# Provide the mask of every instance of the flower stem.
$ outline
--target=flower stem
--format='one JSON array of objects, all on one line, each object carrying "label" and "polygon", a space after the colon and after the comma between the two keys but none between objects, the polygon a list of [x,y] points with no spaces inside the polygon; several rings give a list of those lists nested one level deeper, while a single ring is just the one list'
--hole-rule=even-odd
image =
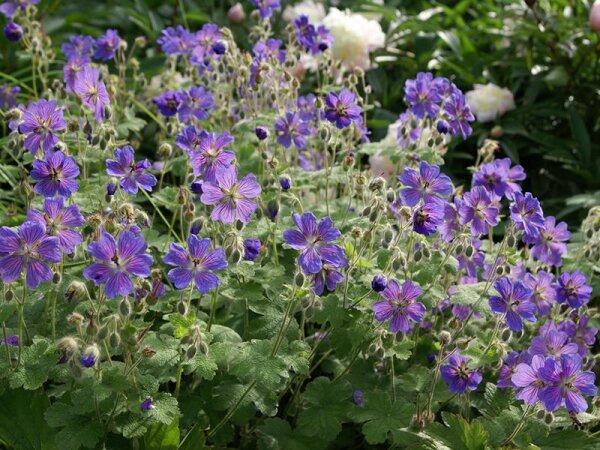
[{"label": "flower stem", "polygon": [[293,306],[296,290],[296,284],[294,283],[292,291],[282,322],[271,353],[271,356],[275,356],[277,353],[282,342],[284,333],[286,329],[286,323]]},{"label": "flower stem", "polygon": [[183,244],[183,242],[181,239],[174,230],[173,227],[165,217],[148,193],[147,193],[145,189],[141,188],[140,189],[140,190],[146,197],[153,207],[154,209],[159,215],[165,224],[168,228],[173,237],[179,242]]},{"label": "flower stem", "polygon": [[531,405],[528,405],[525,410],[520,420],[515,427],[511,434],[502,442],[501,446],[505,446],[509,444],[518,434],[526,423],[527,422],[528,414],[531,408]]}]

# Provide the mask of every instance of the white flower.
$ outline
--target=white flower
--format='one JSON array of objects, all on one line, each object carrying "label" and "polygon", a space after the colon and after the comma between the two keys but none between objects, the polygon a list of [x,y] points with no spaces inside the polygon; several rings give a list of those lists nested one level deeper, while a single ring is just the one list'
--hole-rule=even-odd
[{"label": "white flower", "polygon": [[327,16],[323,19],[323,23],[329,30],[334,37],[334,41],[332,51],[334,58],[341,61],[346,67],[351,68],[359,67],[364,69],[369,67],[370,63],[369,53],[374,50],[383,47],[385,43],[385,36],[379,23],[373,20],[370,20],[359,14],[355,14],[350,11],[341,11],[336,8],[331,8]]},{"label": "white flower", "polygon": [[283,19],[288,22],[292,22],[297,17],[301,15],[307,16],[310,23],[313,24],[317,24],[321,22],[325,16],[325,8],[322,4],[313,0],[303,0],[303,1],[294,5],[290,5],[286,7],[283,13]]},{"label": "white flower", "polygon": [[501,88],[491,83],[484,85],[475,84],[475,89],[466,93],[466,99],[473,113],[479,122],[489,122],[494,120],[509,111],[515,109],[515,105],[513,95],[509,89]]}]

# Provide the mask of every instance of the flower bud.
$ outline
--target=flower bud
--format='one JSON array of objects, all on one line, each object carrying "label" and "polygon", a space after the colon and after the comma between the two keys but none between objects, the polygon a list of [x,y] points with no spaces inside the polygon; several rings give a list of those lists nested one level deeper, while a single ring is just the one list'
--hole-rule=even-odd
[{"label": "flower bud", "polygon": [[305,277],[303,273],[302,272],[298,272],[295,276],[295,278],[294,280],[297,287],[302,287],[304,283],[305,279]]},{"label": "flower bud", "polygon": [[245,18],[245,13],[242,5],[238,2],[228,10],[227,16],[229,21],[234,24],[239,24],[243,22]]},{"label": "flower bud", "polygon": [[385,179],[381,177],[377,177],[370,182],[369,186],[369,190],[372,192],[382,192],[385,186]]},{"label": "flower bud", "polygon": [[131,305],[128,299],[126,298],[127,297],[123,298],[119,304],[119,314],[125,319],[127,319],[131,314],[132,310]]},{"label": "flower bud", "polygon": [[590,28],[598,33],[600,33],[600,1],[595,1],[593,5],[590,10],[589,19]]},{"label": "flower bud", "polygon": [[178,313],[182,315],[186,315],[187,313],[187,304],[183,301],[179,301],[177,304],[176,309]]},{"label": "flower bud", "polygon": [[189,359],[193,359],[197,352],[197,348],[195,345],[191,345],[187,348],[186,353],[186,358]]},{"label": "flower bud", "polygon": [[73,312],[67,316],[67,321],[70,325],[77,326],[81,325],[83,323],[84,317],[80,314],[76,312]]},{"label": "flower bud", "polygon": [[473,246],[471,245],[469,245],[465,250],[465,255],[467,258],[471,258],[473,255],[475,250]]},{"label": "flower bud", "polygon": [[279,183],[282,190],[287,191],[292,187],[292,181],[290,177],[286,175],[284,175],[279,179]]},{"label": "flower bud", "polygon": [[447,346],[451,341],[451,335],[448,331],[444,330],[442,330],[439,334],[439,339],[442,346]]},{"label": "flower bud", "polygon": [[387,284],[387,280],[385,276],[381,274],[377,274],[372,280],[371,285],[372,289],[376,292],[381,292],[386,289]]},{"label": "flower bud", "polygon": [[275,198],[270,200],[267,204],[266,210],[267,216],[272,220],[270,221],[275,221],[275,220],[278,215],[280,206],[278,200]]},{"label": "flower bud", "polygon": [[115,348],[119,347],[120,343],[121,343],[121,339],[118,333],[115,332],[111,334],[109,338],[109,344],[111,348]]},{"label": "flower bud", "polygon": [[422,259],[423,255],[421,249],[417,249],[414,254],[413,256],[413,260],[416,262],[420,261]]},{"label": "flower bud", "polygon": [[343,161],[343,171],[347,171],[353,168],[355,164],[355,156],[353,152],[349,152],[345,157]]}]

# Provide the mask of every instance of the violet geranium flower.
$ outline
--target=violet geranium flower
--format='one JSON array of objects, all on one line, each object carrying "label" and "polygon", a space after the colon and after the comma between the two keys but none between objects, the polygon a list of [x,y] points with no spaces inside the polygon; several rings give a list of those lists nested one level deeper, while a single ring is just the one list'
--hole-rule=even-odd
[{"label": "violet geranium flower", "polygon": [[111,29],[107,29],[105,34],[96,39],[95,45],[94,58],[98,60],[107,61],[113,58],[116,51],[119,45],[120,39],[117,30]]},{"label": "violet geranium flower", "polygon": [[208,112],[213,108],[214,104],[213,94],[202,86],[192,86],[188,91],[182,93],[182,100],[178,110],[178,114],[182,123],[190,123],[192,118],[199,120],[202,120],[208,118]]},{"label": "violet geranium flower", "polygon": [[78,167],[73,157],[68,157],[61,151],[47,151],[45,155],[45,159],[37,159],[33,161],[30,174],[33,179],[38,181],[33,188],[35,192],[46,197],[52,197],[57,194],[64,197],[68,197],[78,190],[80,184],[76,179],[80,172]]},{"label": "violet geranium flower", "polygon": [[214,132],[200,131],[194,126],[187,127],[177,136],[176,141],[179,147],[188,152],[193,170],[195,176],[203,178],[203,181],[216,182],[216,174],[221,171],[229,170],[235,158],[235,153],[226,147],[234,141],[233,137],[227,130],[220,134]]},{"label": "violet geranium flower", "polygon": [[0,277],[4,283],[10,284],[18,279],[25,267],[25,278],[26,286],[31,289],[37,288],[40,283],[51,281],[53,274],[47,263],[59,263],[62,257],[59,247],[59,241],[57,237],[47,235],[44,224],[34,221],[27,221],[18,227],[16,231],[8,227],[0,227],[0,247],[2,254],[0,258]]},{"label": "violet geranium flower", "polygon": [[512,383],[519,390],[515,396],[517,399],[522,400],[528,405],[533,405],[539,401],[540,390],[544,387],[544,383],[539,374],[539,370],[544,366],[545,358],[539,355],[535,355],[529,364],[522,362],[517,365],[511,378]]},{"label": "violet geranium flower", "polygon": [[532,302],[536,305],[537,313],[541,316],[545,316],[549,314],[553,305],[556,301],[556,295],[554,283],[554,275],[544,271],[539,271],[534,275],[528,272],[524,277],[523,282],[526,287],[533,291]]},{"label": "violet geranium flower", "polygon": [[116,148],[114,154],[116,159],[110,159],[106,160],[106,173],[119,179],[119,185],[126,193],[134,195],[138,193],[138,186],[146,191],[151,192],[157,181],[155,176],[146,171],[151,165],[147,159],[135,162],[134,157],[134,150],[131,146],[127,145],[120,148]]},{"label": "violet geranium flower", "polygon": [[302,150],[306,145],[306,136],[310,135],[311,132],[308,124],[302,121],[298,113],[287,112],[285,116],[277,118],[274,125],[277,135],[277,142],[285,148],[289,148],[293,143],[298,150]]},{"label": "violet geranium flower", "polygon": [[446,101],[444,109],[448,117],[448,125],[449,123],[451,133],[455,136],[461,134],[464,140],[472,133],[472,129],[469,123],[475,120],[470,108],[466,101],[465,96],[460,92],[455,92]]},{"label": "violet geranium flower", "polygon": [[261,187],[254,174],[248,174],[238,181],[238,174],[236,166],[232,166],[226,170],[221,170],[216,173],[215,182],[205,181],[202,185],[203,192],[200,199],[203,204],[210,205],[215,205],[210,216],[212,220],[218,220],[226,224],[231,224],[237,219],[244,223],[248,223],[251,216],[257,208],[257,204],[252,199],[260,195],[261,191]]},{"label": "violet geranium flower", "polygon": [[200,293],[205,294],[214,289],[220,285],[220,279],[212,272],[225,269],[228,265],[222,248],[215,249],[211,249],[211,240],[207,238],[201,239],[191,233],[187,240],[188,250],[179,244],[175,243],[171,244],[167,253],[163,258],[163,262],[167,264],[175,267],[168,272],[168,278],[174,285],[178,289],[185,289],[193,280],[196,287]]},{"label": "violet geranium flower", "polygon": [[539,201],[528,192],[524,195],[519,192],[514,193],[514,201],[510,207],[510,217],[515,225],[517,230],[524,232],[523,240],[526,242],[535,242],[539,236],[540,230],[544,224],[544,219],[542,210]]},{"label": "violet geranium flower", "polygon": [[415,210],[413,217],[413,230],[417,233],[428,236],[436,232],[438,228],[444,221],[444,204],[445,202],[438,198],[432,198],[431,200],[427,201],[421,206]]},{"label": "violet geranium flower", "polygon": [[531,250],[532,257],[549,266],[561,267],[562,263],[562,256],[567,253],[568,246],[565,242],[569,240],[572,234],[567,230],[567,225],[564,221],[557,224],[554,216],[549,216],[544,219],[543,225],[540,230],[538,239],[534,241]]},{"label": "violet geranium flower", "polygon": [[436,165],[431,165],[424,161],[421,161],[418,172],[414,168],[406,167],[397,179],[406,187],[400,190],[400,196],[406,206],[414,206],[421,200],[428,201],[432,199],[441,198],[452,194],[453,190],[452,182],[448,176],[440,173],[440,168]]},{"label": "violet geranium flower", "polygon": [[408,279],[400,286],[398,282],[392,279],[388,283],[386,287],[380,294],[385,300],[377,302],[373,305],[373,309],[376,320],[382,322],[391,318],[390,325],[390,331],[394,333],[402,332],[406,333],[410,331],[412,327],[408,319],[419,324],[422,320],[426,309],[424,305],[420,302],[415,301],[421,294],[421,288]]},{"label": "violet geranium flower", "polygon": [[42,99],[29,104],[24,112],[22,120],[18,128],[20,133],[25,135],[24,145],[34,156],[40,148],[45,151],[50,150],[54,145],[58,143],[58,139],[55,133],[62,131],[66,128],[67,124],[63,117],[63,109],[58,107],[56,101],[52,100],[50,101]]},{"label": "violet geranium flower", "polygon": [[107,298],[130,295],[134,290],[134,284],[129,276],[146,277],[151,275],[152,256],[146,254],[147,244],[143,237],[127,230],[123,230],[118,236],[116,242],[112,235],[102,229],[98,240],[89,244],[88,251],[96,260],[82,272],[86,280],[92,280],[96,286],[105,284],[105,294]]},{"label": "violet geranium flower", "polygon": [[468,390],[471,391],[475,390],[482,380],[482,376],[480,372],[469,367],[467,358],[461,356],[458,352],[454,352],[448,359],[448,363],[441,366],[440,370],[442,379],[448,386],[449,391],[452,393],[457,393],[461,394]]},{"label": "violet geranium flower", "polygon": [[470,224],[473,235],[477,236],[484,234],[488,231],[488,226],[494,226],[499,223],[498,212],[498,208],[492,204],[492,198],[485,188],[479,186],[474,188],[469,192],[465,193],[462,199],[456,199],[457,207],[459,215],[459,221],[461,225]]},{"label": "violet geranium flower", "polygon": [[94,112],[94,116],[97,122],[101,122],[104,118],[105,107],[110,104],[110,99],[104,83],[99,80],[99,71],[88,66],[86,66],[75,75],[75,79],[73,85],[73,91],[78,95],[82,102]]},{"label": "violet geranium flower", "polygon": [[536,321],[535,313],[536,309],[535,305],[531,300],[533,291],[525,286],[521,281],[511,281],[508,277],[504,277],[494,282],[494,288],[498,291],[499,295],[490,297],[489,304],[492,311],[497,314],[504,314],[506,323],[511,330],[516,331],[522,330],[523,326],[522,319],[532,322]]},{"label": "violet geranium flower", "polygon": [[291,217],[299,230],[293,229],[284,230],[283,236],[286,243],[292,248],[301,252],[298,258],[298,262],[302,270],[306,274],[318,274],[322,269],[324,263],[338,268],[343,267],[348,263],[344,251],[340,246],[331,243],[339,238],[341,234],[339,230],[333,226],[332,220],[328,217],[324,217],[317,224],[317,217],[311,212],[305,212],[301,215],[295,214]]},{"label": "violet geranium flower", "polygon": [[558,303],[567,303],[573,308],[579,308],[589,301],[592,291],[592,287],[587,284],[588,280],[587,276],[577,270],[570,273],[566,272],[562,273],[558,279],[558,284],[556,292],[556,298]]},{"label": "violet geranium flower", "polygon": [[251,0],[252,4],[258,9],[259,13],[261,19],[269,19],[272,15],[274,10],[281,8],[280,0]]},{"label": "violet geranium flower", "polygon": [[405,101],[410,104],[411,110],[416,117],[422,118],[426,115],[433,117],[437,115],[439,108],[438,104],[442,99],[437,85],[431,73],[424,73],[422,72],[417,74],[415,79],[407,80],[404,87],[405,97]]},{"label": "violet geranium flower", "polygon": [[568,412],[572,412],[579,413],[584,412],[588,409],[588,405],[583,395],[594,396],[598,393],[595,384],[595,374],[590,371],[582,371],[582,358],[577,354],[572,355],[562,355],[559,361],[550,358],[546,359],[544,366],[540,368],[538,373],[541,379],[546,385],[539,393],[539,397],[547,411],[555,411],[564,403]]},{"label": "violet geranium flower", "polygon": [[353,122],[358,121],[361,117],[361,108],[355,103],[356,99],[356,95],[347,89],[342,89],[339,94],[331,92],[325,97],[324,104],[325,109],[324,116],[328,121],[335,124],[338,129],[343,129],[348,127]]},{"label": "violet geranium flower", "polygon": [[39,222],[45,226],[47,234],[51,236],[57,236],[59,240],[59,248],[66,254],[70,254],[74,252],[76,246],[80,244],[83,239],[80,233],[72,228],[81,226],[85,224],[85,220],[81,214],[79,208],[76,204],[65,206],[63,197],[45,198],[42,211],[35,209],[30,209],[27,213],[28,220]]}]

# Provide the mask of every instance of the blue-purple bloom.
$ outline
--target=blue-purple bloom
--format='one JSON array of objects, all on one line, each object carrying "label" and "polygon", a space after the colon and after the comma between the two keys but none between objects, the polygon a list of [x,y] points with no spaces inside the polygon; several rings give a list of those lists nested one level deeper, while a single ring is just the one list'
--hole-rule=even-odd
[{"label": "blue-purple bloom", "polygon": [[222,171],[230,170],[235,157],[235,153],[226,147],[234,141],[233,137],[227,130],[219,134],[212,132],[202,131],[193,126],[188,126],[177,136],[176,141],[177,145],[188,153],[193,170],[194,175],[212,183],[217,182],[217,174]]},{"label": "blue-purple bloom", "polygon": [[302,150],[306,145],[306,136],[310,135],[311,131],[308,124],[302,121],[298,113],[291,112],[287,112],[285,116],[277,118],[274,127],[277,134],[277,142],[285,148],[289,148],[293,143],[298,150]]},{"label": "blue-purple bloom", "polygon": [[279,183],[282,190],[287,191],[292,188],[292,182],[290,177],[286,175],[285,175],[281,177],[280,176]]},{"label": "blue-purple bloom", "polygon": [[511,350],[503,359],[503,363],[499,370],[499,374],[498,379],[496,384],[498,388],[514,388],[516,387],[511,379],[515,372],[516,368],[520,361],[521,355],[517,352]]},{"label": "blue-purple bloom", "polygon": [[134,158],[134,150],[131,146],[127,145],[120,148],[116,148],[114,152],[115,159],[110,159],[106,160],[106,173],[119,179],[119,185],[124,192],[134,195],[138,193],[138,186],[146,191],[151,192],[157,181],[155,176],[146,171],[151,166],[150,162],[146,159],[136,162]]},{"label": "blue-purple bloom", "polygon": [[274,10],[281,8],[280,0],[251,0],[252,4],[258,9],[260,17],[263,19],[269,19],[272,15]]},{"label": "blue-purple bloom", "polygon": [[596,334],[598,333],[598,329],[594,327],[588,327],[589,317],[586,313],[582,315],[574,317],[573,320],[565,320],[559,324],[561,330],[565,332],[569,337],[570,340],[578,345],[578,352],[580,356],[585,357],[590,353],[589,348],[595,344],[596,340]]},{"label": "blue-purple bloom", "polygon": [[165,28],[161,33],[161,36],[157,39],[157,43],[161,46],[162,51],[167,55],[184,55],[189,53],[196,44],[196,40],[194,35],[186,29],[181,26],[177,26],[176,28],[170,27]]},{"label": "blue-purple bloom", "polygon": [[78,95],[84,105],[90,108],[94,113],[95,120],[100,123],[104,118],[105,109],[110,103],[110,99],[104,82],[99,80],[99,71],[86,65],[81,71],[76,74],[72,88],[73,92]]},{"label": "blue-purple bloom", "polygon": [[384,275],[380,274],[374,276],[372,280],[371,285],[372,289],[376,292],[381,292],[386,288],[387,284],[387,279]]},{"label": "blue-purple bloom", "polygon": [[410,79],[406,81],[404,89],[405,93],[405,101],[410,104],[411,110],[416,117],[422,118],[428,115],[432,117],[436,116],[439,110],[439,103],[442,99],[436,83],[431,73],[426,73],[420,72],[414,80]]},{"label": "blue-purple bloom", "polygon": [[117,30],[111,29],[107,29],[105,34],[96,39],[95,44],[94,58],[98,60],[107,61],[113,58],[116,51],[119,45],[120,39]]},{"label": "blue-purple bloom", "polygon": [[513,200],[515,192],[521,192],[521,187],[515,182],[524,180],[526,177],[522,166],[518,165],[511,168],[511,161],[509,157],[503,159],[495,160],[489,163],[483,164],[473,176],[472,186],[482,186],[492,193],[499,197],[506,196],[509,200]]},{"label": "blue-purple bloom", "polygon": [[222,248],[211,249],[211,240],[207,238],[201,239],[194,235],[189,235],[187,241],[188,250],[179,244],[175,243],[171,244],[167,253],[163,258],[163,262],[167,264],[176,267],[168,271],[168,278],[174,285],[178,289],[184,289],[193,281],[196,287],[201,294],[205,294],[216,288],[220,285],[220,280],[213,272],[225,269],[228,265]]},{"label": "blue-purple bloom", "polygon": [[568,342],[568,336],[565,332],[558,331],[554,325],[552,325],[544,330],[541,335],[533,337],[528,352],[531,355],[540,355],[544,357],[551,357],[557,359],[564,354],[578,354],[578,348],[577,344]]},{"label": "blue-purple bloom", "polygon": [[35,192],[46,197],[53,197],[57,194],[64,197],[68,197],[78,190],[80,184],[76,179],[80,172],[78,167],[73,157],[68,157],[61,151],[47,151],[44,159],[37,159],[33,161],[30,174],[33,179],[38,181],[33,188]]},{"label": "blue-purple bloom", "polygon": [[15,86],[11,87],[6,84],[0,85],[0,109],[11,109],[18,105],[17,96],[21,90],[20,86]]},{"label": "blue-purple bloom", "polygon": [[28,5],[33,5],[38,4],[40,0],[8,0],[0,4],[0,13],[4,14],[9,20],[15,15],[18,10],[22,11],[26,9]]},{"label": "blue-purple bloom", "polygon": [[406,187],[400,190],[400,196],[406,206],[415,206],[419,201],[423,200],[427,202],[433,199],[438,199],[451,195],[454,189],[450,179],[446,174],[441,174],[439,166],[435,165],[431,165],[424,161],[421,161],[418,172],[414,168],[406,167],[397,179]]},{"label": "blue-purple bloom", "polygon": [[262,141],[268,138],[270,134],[270,133],[267,127],[261,126],[259,126],[255,128],[255,133],[258,139]]},{"label": "blue-purple bloom", "polygon": [[146,254],[147,244],[143,237],[127,230],[120,231],[116,243],[113,236],[102,229],[98,240],[88,245],[88,251],[96,260],[82,272],[86,280],[92,280],[96,286],[105,284],[104,292],[107,298],[130,295],[134,290],[134,286],[130,276],[142,277],[146,278],[151,275],[152,256]]},{"label": "blue-purple bloom", "polygon": [[41,222],[27,221],[18,227],[16,231],[8,227],[0,227],[0,277],[4,283],[9,284],[17,280],[25,268],[25,276],[26,286],[31,289],[37,288],[40,283],[51,281],[53,274],[47,263],[57,263],[61,261],[62,257],[59,247],[59,241],[57,237],[47,235],[45,227]]},{"label": "blue-purple bloom", "polygon": [[592,287],[586,283],[588,283],[588,277],[580,271],[576,270],[570,273],[566,272],[562,273],[558,279],[558,283],[556,293],[556,299],[558,303],[567,303],[573,308],[579,308],[588,302],[592,292]]},{"label": "blue-purple bloom", "polygon": [[526,242],[535,242],[539,236],[540,230],[544,224],[544,219],[542,210],[539,201],[528,192],[524,195],[517,191],[514,195],[514,201],[510,207],[510,217],[515,225],[517,230],[524,232],[523,240]]},{"label": "blue-purple bloom", "polygon": [[460,92],[455,92],[447,99],[444,107],[447,117],[451,133],[455,136],[461,134],[465,140],[472,132],[472,129],[469,123],[474,121],[475,119],[468,104],[466,102],[465,96]]},{"label": "blue-purple bloom", "polygon": [[356,103],[356,97],[354,93],[344,88],[337,95],[335,92],[331,92],[324,98],[324,117],[330,122],[335,124],[338,129],[343,129],[351,125],[352,122],[358,121],[361,117],[361,109]]},{"label": "blue-purple bloom", "polygon": [[13,42],[17,42],[21,40],[23,36],[23,30],[20,25],[14,22],[10,21],[4,28],[4,32],[6,37],[8,41]]},{"label": "blue-purple bloom", "polygon": [[459,223],[462,225],[470,224],[471,232],[476,236],[487,233],[489,226],[494,226],[499,223],[498,212],[498,208],[492,204],[492,199],[489,193],[485,188],[479,186],[473,188],[470,192],[466,192],[462,199],[456,199],[457,207],[459,215]]},{"label": "blue-purple bloom", "polygon": [[255,261],[258,256],[259,256],[261,248],[261,243],[259,239],[253,238],[249,238],[243,241],[244,249],[243,259],[250,261]]},{"label": "blue-purple bloom", "polygon": [[339,246],[331,242],[338,240],[341,234],[339,230],[333,226],[331,218],[327,217],[322,218],[318,223],[315,215],[311,212],[304,212],[301,216],[297,214],[293,214],[292,218],[299,230],[293,229],[284,230],[283,236],[286,243],[292,248],[301,252],[298,258],[298,262],[302,270],[306,274],[315,274],[320,272],[323,268],[323,263],[328,264],[334,267],[344,267],[347,263],[344,250]]},{"label": "blue-purple bloom", "polygon": [[95,366],[97,362],[97,357],[95,354],[91,353],[84,353],[80,358],[80,364],[86,368],[90,368]]},{"label": "blue-purple bloom", "polygon": [[150,411],[154,409],[155,407],[151,398],[145,398],[147,399],[143,400],[140,406],[140,410],[145,413]]},{"label": "blue-purple bloom", "polygon": [[252,199],[259,196],[261,192],[261,187],[254,174],[248,174],[238,181],[238,174],[237,167],[231,166],[229,169],[216,171],[215,181],[205,181],[202,186],[203,192],[200,199],[203,204],[210,205],[215,205],[210,216],[212,220],[218,220],[226,224],[231,224],[237,219],[244,223],[248,223],[251,216],[257,208],[257,204]]},{"label": "blue-purple bloom", "polygon": [[385,300],[374,303],[372,307],[375,315],[375,319],[381,322],[391,319],[390,324],[390,332],[395,333],[401,332],[407,333],[411,330],[412,326],[409,320],[418,323],[422,322],[426,309],[423,303],[415,301],[422,293],[421,288],[410,280],[407,280],[400,286],[396,280],[392,279],[387,284],[386,288],[379,293]]},{"label": "blue-purple bloom", "polygon": [[552,215],[544,219],[543,225],[540,229],[538,238],[532,242],[528,242],[533,244],[530,250],[531,256],[549,266],[561,267],[563,255],[567,253],[568,248],[566,242],[570,239],[571,235],[567,228],[567,224],[563,222],[556,224],[556,219]]},{"label": "blue-purple bloom", "polygon": [[448,359],[446,364],[442,365],[440,370],[442,379],[448,386],[449,392],[461,394],[468,390],[469,391],[474,391],[482,380],[482,376],[480,372],[469,367],[467,358],[461,356],[457,350]]},{"label": "blue-purple bloom", "polygon": [[58,143],[58,139],[55,133],[62,131],[66,128],[67,124],[63,117],[63,109],[58,107],[56,101],[40,99],[36,102],[29,104],[24,112],[22,121],[18,128],[20,133],[25,135],[24,146],[30,151],[32,155],[35,155],[40,147],[44,151],[50,150],[54,145]]},{"label": "blue-purple bloom", "polygon": [[523,284],[533,292],[531,300],[536,305],[537,313],[541,316],[545,316],[549,314],[553,305],[556,301],[556,293],[554,283],[554,276],[547,272],[543,271],[539,271],[534,275],[528,272],[523,279]]},{"label": "blue-purple bloom", "polygon": [[19,339],[18,335],[7,335],[5,339],[4,338],[0,340],[0,345],[7,345],[15,347],[19,347]]},{"label": "blue-purple bloom", "polygon": [[171,117],[176,115],[184,99],[182,93],[179,91],[167,91],[159,96],[154,98],[152,101],[157,107],[162,114],[166,117]]},{"label": "blue-purple bloom", "polygon": [[519,331],[523,329],[523,324],[522,319],[531,322],[537,321],[535,316],[536,306],[531,300],[533,291],[525,286],[521,281],[511,281],[508,277],[504,277],[494,282],[494,288],[498,291],[499,295],[490,297],[489,302],[491,310],[495,313],[504,315],[506,323],[511,330],[515,331]]},{"label": "blue-purple bloom", "polygon": [[519,390],[515,396],[517,399],[522,400],[528,405],[533,405],[538,402],[540,391],[544,386],[544,382],[539,375],[539,370],[544,366],[545,358],[541,356],[537,355],[532,358],[530,363],[522,362],[515,366],[511,380],[514,386]]},{"label": "blue-purple bloom", "polygon": [[554,411],[564,404],[568,412],[572,412],[579,413],[584,412],[589,408],[583,395],[594,396],[598,393],[595,384],[595,374],[590,371],[582,371],[582,359],[578,354],[572,355],[561,355],[559,362],[551,358],[546,359],[543,366],[539,368],[538,375],[545,387],[539,391],[539,400],[543,402],[544,408],[548,411]]},{"label": "blue-purple bloom", "polygon": [[322,269],[318,272],[312,275],[312,284],[313,292],[318,296],[322,295],[326,288],[328,292],[333,292],[339,283],[341,283],[344,279],[344,275],[337,270],[347,266],[347,259],[345,258],[335,264],[325,263],[322,264]]},{"label": "blue-purple bloom", "polygon": [[82,60],[85,64],[91,62],[91,55],[93,51],[94,40],[91,36],[83,35],[76,35],[70,37],[68,42],[62,44],[61,49],[65,56],[68,62],[77,59]]},{"label": "blue-purple bloom", "polygon": [[35,209],[30,209],[27,213],[27,219],[30,221],[35,221],[44,225],[46,229],[46,233],[51,236],[57,236],[59,240],[59,248],[66,254],[70,254],[74,252],[76,246],[82,242],[83,239],[82,234],[72,228],[81,226],[85,224],[85,220],[81,214],[79,208],[76,204],[65,206],[63,197],[45,198],[42,211]]},{"label": "blue-purple bloom", "polygon": [[180,91],[180,104],[178,110],[178,114],[182,123],[190,123],[192,118],[199,120],[207,119],[209,115],[209,111],[213,108],[214,104],[213,94],[201,86],[193,86],[187,91]]},{"label": "blue-purple bloom", "polygon": [[443,223],[444,217],[444,201],[436,197],[433,197],[418,208],[415,211],[413,215],[413,231],[424,236],[428,236],[436,232],[439,226]]}]

